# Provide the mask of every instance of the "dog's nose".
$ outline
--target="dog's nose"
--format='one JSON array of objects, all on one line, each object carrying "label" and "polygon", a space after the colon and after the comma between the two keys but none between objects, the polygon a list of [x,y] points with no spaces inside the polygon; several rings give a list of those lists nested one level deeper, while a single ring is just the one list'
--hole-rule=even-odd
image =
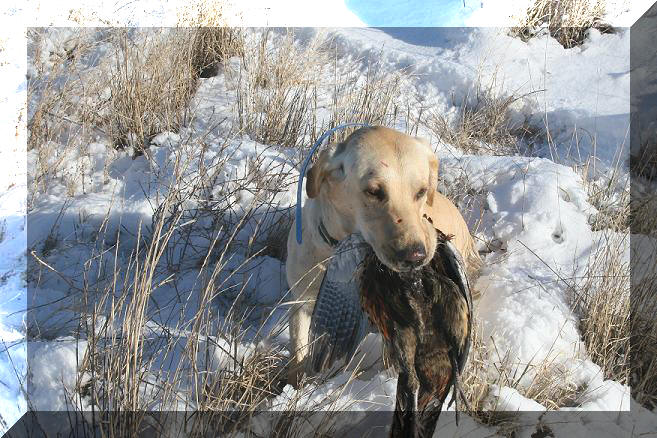
[{"label": "dog's nose", "polygon": [[397,252],[397,258],[404,264],[412,267],[416,267],[422,264],[422,262],[426,257],[426,251],[424,245],[420,243],[416,243],[405,248]]}]

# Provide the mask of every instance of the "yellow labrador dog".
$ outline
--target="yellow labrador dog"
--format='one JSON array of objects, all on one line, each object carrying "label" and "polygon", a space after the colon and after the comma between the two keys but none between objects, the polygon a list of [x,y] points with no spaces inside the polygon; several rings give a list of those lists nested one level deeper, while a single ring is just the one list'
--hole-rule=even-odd
[{"label": "yellow labrador dog", "polygon": [[296,303],[290,317],[290,337],[294,358],[289,377],[290,383],[295,385],[308,350],[309,327],[315,301],[327,263],[335,245],[351,233],[360,232],[380,260],[392,270],[405,271],[422,266],[430,261],[436,248],[436,227],[448,235],[454,235],[452,242],[461,253],[469,271],[476,270],[481,263],[466,223],[455,205],[436,190],[438,173],[438,160],[426,140],[383,127],[359,128],[342,143],[331,146],[321,153],[317,161],[308,171],[306,185],[307,200],[302,211],[302,244],[297,244],[294,223],[289,233],[287,245],[288,256],[286,266],[287,280]]}]

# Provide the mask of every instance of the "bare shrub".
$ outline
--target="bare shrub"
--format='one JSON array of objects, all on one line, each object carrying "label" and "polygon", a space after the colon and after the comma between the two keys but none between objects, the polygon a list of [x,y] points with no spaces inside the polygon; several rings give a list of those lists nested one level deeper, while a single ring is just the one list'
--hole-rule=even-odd
[{"label": "bare shrub", "polygon": [[535,35],[543,28],[547,28],[551,36],[555,38],[563,47],[568,48],[580,45],[584,42],[587,31],[591,28],[595,28],[603,32],[609,32],[613,29],[601,21],[605,11],[605,2],[600,0],[536,0],[520,19],[520,24],[512,29],[511,33],[526,41]]}]

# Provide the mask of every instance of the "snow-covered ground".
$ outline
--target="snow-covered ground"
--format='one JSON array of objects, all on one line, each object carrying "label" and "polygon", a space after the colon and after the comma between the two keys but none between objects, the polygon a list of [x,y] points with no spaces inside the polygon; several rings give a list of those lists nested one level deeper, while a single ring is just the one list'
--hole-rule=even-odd
[{"label": "snow-covered ground", "polygon": [[[618,168],[626,177],[629,142],[629,30],[606,35],[591,29],[584,45],[566,50],[546,34],[524,43],[498,28],[410,29],[373,29],[360,27],[300,31],[298,44],[318,34],[331,36],[338,49],[340,66],[365,74],[367,59],[376,56],[382,71],[410,68],[411,79],[404,83],[404,103],[420,101],[425,108],[456,118],[457,104],[478,81],[491,85],[499,96],[524,96],[511,107],[513,119],[535,126],[549,126],[552,141],[533,150],[531,156],[471,156],[442,141],[429,129],[420,125],[418,135],[430,138],[439,157],[445,186],[466,182],[485,202],[468,217],[480,242],[495,242],[495,249],[485,256],[486,265],[474,288],[482,294],[475,304],[482,326],[482,338],[496,349],[489,362],[521,369],[528,364],[548,363],[563,376],[563,388],[581,388],[575,406],[560,406],[561,411],[577,411],[574,423],[551,426],[555,437],[573,436],[596,429],[586,417],[588,411],[633,411],[631,421],[618,421],[595,433],[602,436],[640,435],[657,430],[657,416],[635,404],[626,385],[604,379],[600,367],[591,361],[579,333],[577,317],[570,308],[568,285],[559,279],[581,276],[603,235],[591,229],[590,219],[597,211],[589,202],[582,174],[572,169],[594,157],[589,176],[606,183],[605,175]],[[27,408],[25,389],[32,407],[43,410],[65,409],[86,347],[85,340],[75,340],[78,312],[76,290],[86,279],[79,278],[81,264],[96,254],[100,224],[106,236],[121,235],[122,252],[106,253],[86,267],[102,285],[105,266],[127,264],[140,226],[151,226],[156,207],[172,182],[192,186],[207,169],[217,168],[216,191],[186,193],[185,210],[199,210],[209,195],[221,198],[220,190],[231,190],[255,168],[279,189],[271,198],[276,211],[256,210],[235,239],[246,244],[255,228],[273,220],[294,205],[299,156],[294,152],[211,128],[214,121],[234,120],[233,105],[235,94],[223,74],[202,80],[191,105],[197,121],[177,133],[164,132],[152,139],[152,161],[115,151],[103,137],[85,146],[86,155],[67,155],[62,175],[85,174],[85,182],[55,177],[35,200],[29,219],[25,218],[29,184],[33,181],[36,152],[26,153],[25,72],[38,75],[25,55],[25,43],[9,37],[12,27],[2,29],[3,80],[16,86],[2,100],[2,112],[12,122],[1,126],[9,148],[3,145],[0,179],[0,392],[1,417],[10,424]],[[213,303],[217,315],[226,315],[235,300],[244,297],[255,308],[248,321],[265,321],[263,332],[276,332],[263,342],[261,334],[247,333],[238,353],[243,358],[265,343],[286,346],[288,333],[276,331],[285,315],[286,285],[283,262],[271,256],[250,257],[238,246],[229,254],[219,278],[228,292]],[[190,249],[172,248],[170,263],[177,267],[176,276],[155,289],[152,298],[159,309],[146,324],[144,332],[154,338],[192,316],[199,299],[199,264],[213,237],[211,217],[200,216],[194,226],[201,230],[191,238]],[[372,371],[345,386],[350,374],[343,373],[317,387],[295,390],[289,386],[269,403],[272,410],[282,409],[295,399],[298,406],[319,410],[328,398],[332,409],[389,410],[394,406],[395,379],[376,365]],[[139,25],[174,24],[178,3],[132,2],[119,9],[114,3],[80,3],[74,13],[48,2],[37,2],[39,13],[19,3],[2,18],[6,23],[21,16],[33,25],[66,24],[112,16],[111,21]],[[307,2],[290,2],[287,9],[267,9],[262,2],[246,8],[228,4],[229,23],[251,13],[245,24],[326,25],[379,25],[385,10],[366,19],[358,16],[340,1],[310,12]],[[549,408],[517,392],[530,385],[538,370],[530,366],[516,387],[491,387],[488,405],[497,410],[543,411]],[[458,19],[468,23],[509,24],[504,2],[486,2]],[[53,232],[58,237],[42,257],[72,283],[46,270],[37,286],[28,269],[26,248],[41,250]],[[25,307],[28,280],[35,310],[29,322],[39,321],[39,342],[30,346],[30,387],[26,388]],[[464,436],[490,436],[496,432],[467,418],[457,429],[450,419],[441,419],[438,432]],[[72,30],[51,28],[43,32],[41,56],[63,53]],[[257,181],[247,181],[245,188],[235,189],[230,210],[238,217],[249,209]],[[641,5],[610,1],[612,22],[630,25]],[[98,38],[95,54],[83,60],[85,73],[111,64],[110,53]],[[206,369],[217,370],[228,365],[221,348],[215,348]],[[378,343],[370,334],[367,360],[376,362]],[[208,146],[202,158],[192,147],[200,137]],[[174,163],[179,157],[190,158],[181,174]],[[155,276],[158,281],[168,277],[164,262]],[[521,430],[529,436],[537,429],[533,423]],[[151,408],[161,407],[155,393]],[[318,114],[324,114],[320,95]],[[193,408],[192,399],[180,405]],[[295,9],[297,21],[287,16]]]}]

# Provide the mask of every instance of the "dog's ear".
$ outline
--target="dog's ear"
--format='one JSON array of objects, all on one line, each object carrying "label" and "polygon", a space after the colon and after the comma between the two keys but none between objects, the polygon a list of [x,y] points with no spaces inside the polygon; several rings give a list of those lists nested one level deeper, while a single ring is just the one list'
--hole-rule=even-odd
[{"label": "dog's ear", "polygon": [[331,145],[330,147],[321,152],[317,160],[307,172],[306,177],[306,193],[309,198],[314,198],[318,196],[320,191],[321,186],[327,179],[336,180],[336,181],[344,178],[344,169],[342,163],[333,163],[333,157],[339,153],[340,149],[338,144],[337,152],[334,145]]},{"label": "dog's ear", "polygon": [[437,187],[439,167],[439,161],[436,155],[432,149],[429,141],[423,138],[417,137],[415,138],[426,147],[428,154],[428,159],[430,171],[429,180],[429,184],[427,196],[427,205],[432,207],[435,194]]}]

